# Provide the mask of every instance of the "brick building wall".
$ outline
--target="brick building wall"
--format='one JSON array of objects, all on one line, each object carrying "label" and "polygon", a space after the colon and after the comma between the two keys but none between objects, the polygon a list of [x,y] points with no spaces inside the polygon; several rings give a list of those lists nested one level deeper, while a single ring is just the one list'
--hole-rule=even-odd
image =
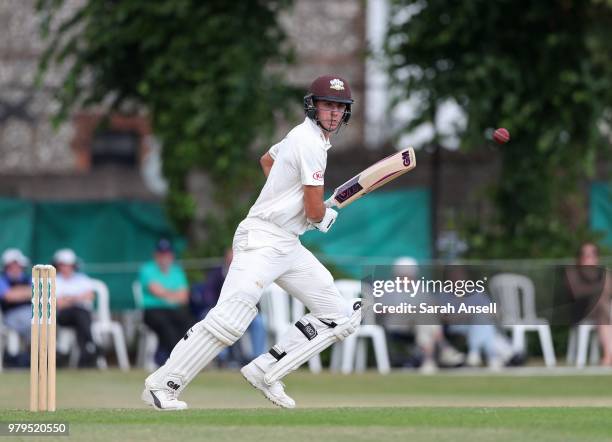
[{"label": "brick building wall", "polygon": [[[154,194],[148,191],[138,167],[131,169],[119,167],[92,168],[91,153],[91,140],[99,115],[78,114],[54,131],[49,121],[58,107],[53,98],[53,90],[59,86],[60,72],[52,70],[45,76],[43,88],[37,88],[33,85],[39,59],[44,48],[38,29],[38,20],[34,8],[36,0],[2,0],[0,6],[0,126],[0,196],[77,199],[84,198],[155,198]],[[341,150],[360,146],[363,133],[363,95],[364,3],[351,0],[296,0],[293,7],[280,18],[295,49],[297,62],[287,73],[288,81],[305,90],[317,75],[334,72],[347,78],[352,87],[357,102],[350,126],[344,129],[336,148]],[[132,128],[141,138],[138,153],[139,164],[151,150],[148,144],[151,133],[145,118],[141,117],[126,122],[120,118],[113,118],[111,129],[122,130]],[[69,16],[84,0],[66,0],[61,14]],[[293,121],[279,124],[279,137],[292,125]],[[296,116],[301,115],[302,103],[296,103]],[[126,184],[117,186],[113,182]]]},{"label": "brick building wall", "polygon": [[[53,72],[48,76],[42,89],[35,89],[33,85],[37,69],[37,65],[43,46],[39,36],[38,25],[34,11],[35,0],[3,0],[0,4],[0,155],[0,173],[26,174],[49,173],[61,173],[73,170],[75,165],[75,158],[70,149],[70,142],[73,136],[72,124],[64,124],[56,132],[50,124],[50,117],[56,108],[51,91],[59,82],[58,72]],[[74,0],[69,0],[64,11],[67,13],[80,2]]]},{"label": "brick building wall", "polygon": [[353,108],[350,124],[342,129],[342,135],[334,141],[334,147],[340,150],[351,148],[363,148],[365,68],[365,2],[352,0],[296,0],[291,10],[282,17],[281,21],[295,50],[297,63],[286,72],[289,82],[305,90],[316,77],[327,74],[336,74],[343,77],[348,81],[356,104]]}]

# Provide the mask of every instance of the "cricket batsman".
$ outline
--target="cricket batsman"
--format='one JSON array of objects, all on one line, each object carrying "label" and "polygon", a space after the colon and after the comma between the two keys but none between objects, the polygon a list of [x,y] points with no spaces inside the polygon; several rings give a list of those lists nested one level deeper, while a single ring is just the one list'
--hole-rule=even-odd
[{"label": "cricket batsman", "polygon": [[342,77],[327,75],[316,78],[304,100],[305,120],[289,132],[286,137],[261,157],[260,163],[267,180],[257,200],[236,230],[232,245],[234,256],[217,304],[203,320],[194,325],[176,345],[166,363],[146,379],[142,399],[157,410],[183,410],[188,405],[177,398],[185,387],[224,348],[233,344],[242,336],[257,313],[256,306],[265,288],[274,282],[303,303],[310,310],[268,352],[259,356],[241,369],[243,377],[273,403],[283,408],[295,408],[295,401],[285,393],[281,379],[335,342],[343,340],[355,331],[361,320],[361,305],[358,299],[346,300],[335,287],[332,275],[300,242],[299,237],[307,230],[315,228],[324,233],[333,226],[338,213],[324,204],[324,176],[331,136],[349,121],[353,101],[348,83]]}]

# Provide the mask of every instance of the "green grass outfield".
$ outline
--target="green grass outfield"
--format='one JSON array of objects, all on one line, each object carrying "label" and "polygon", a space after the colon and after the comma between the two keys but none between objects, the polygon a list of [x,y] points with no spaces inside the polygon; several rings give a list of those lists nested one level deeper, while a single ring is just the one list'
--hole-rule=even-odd
[{"label": "green grass outfield", "polygon": [[[287,388],[299,405],[295,410],[276,409],[243,380],[237,372],[205,372],[197,378],[182,396],[192,408],[184,412],[161,413],[145,407],[139,398],[145,373],[140,371],[125,372],[59,371],[58,376],[58,412],[51,414],[32,414],[24,410],[28,407],[29,375],[27,371],[0,373],[0,422],[13,422],[30,420],[65,421],[70,424],[71,437],[58,440],[122,440],[173,441],[209,440],[372,441],[418,441],[493,440],[497,442],[520,440],[612,440],[612,375],[577,376],[526,376],[473,374],[424,376],[408,373],[394,373],[386,377],[371,373],[347,376],[326,374],[313,375],[303,370],[288,377]],[[39,438],[48,441],[54,438]]]}]

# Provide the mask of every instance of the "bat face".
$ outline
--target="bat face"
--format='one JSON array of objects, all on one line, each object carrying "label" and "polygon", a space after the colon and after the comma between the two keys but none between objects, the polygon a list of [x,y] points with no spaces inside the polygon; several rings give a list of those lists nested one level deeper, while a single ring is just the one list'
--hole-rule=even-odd
[{"label": "bat face", "polygon": [[326,202],[327,207],[335,206],[339,208],[345,207],[362,196],[378,188],[401,175],[416,167],[416,161],[414,149],[410,147],[395,154],[389,156],[379,161],[337,188],[332,196]]},{"label": "bat face", "polygon": [[335,190],[333,199],[340,204],[346,201],[363,190],[363,186],[359,182],[359,176],[356,176]]}]

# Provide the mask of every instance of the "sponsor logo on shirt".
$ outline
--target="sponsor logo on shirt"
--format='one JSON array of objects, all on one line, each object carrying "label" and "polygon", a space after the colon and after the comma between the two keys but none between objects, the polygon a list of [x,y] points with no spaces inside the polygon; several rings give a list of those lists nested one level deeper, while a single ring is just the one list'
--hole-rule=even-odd
[{"label": "sponsor logo on shirt", "polygon": [[324,172],[322,171],[318,171],[313,173],[313,179],[320,181],[323,181],[324,179]]}]

